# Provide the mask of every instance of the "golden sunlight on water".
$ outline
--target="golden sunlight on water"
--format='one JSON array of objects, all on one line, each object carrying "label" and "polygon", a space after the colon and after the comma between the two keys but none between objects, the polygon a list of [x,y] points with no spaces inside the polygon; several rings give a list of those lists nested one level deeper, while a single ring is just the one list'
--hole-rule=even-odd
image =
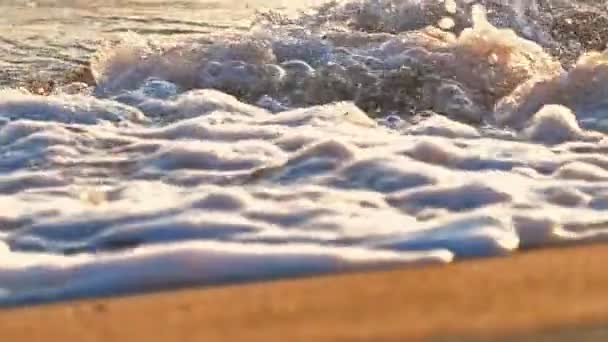
[{"label": "golden sunlight on water", "polygon": [[325,0],[223,0],[219,1],[207,0],[180,0],[171,2],[156,0],[52,0],[28,1],[0,0],[0,82],[0,86],[14,85],[26,77],[51,77],[71,69],[78,65],[86,63],[101,41],[115,38],[126,33],[131,32],[159,39],[170,36],[185,35],[202,35],[219,30],[227,29],[246,30],[255,11],[265,8],[280,9],[284,11],[294,11],[323,3]]}]

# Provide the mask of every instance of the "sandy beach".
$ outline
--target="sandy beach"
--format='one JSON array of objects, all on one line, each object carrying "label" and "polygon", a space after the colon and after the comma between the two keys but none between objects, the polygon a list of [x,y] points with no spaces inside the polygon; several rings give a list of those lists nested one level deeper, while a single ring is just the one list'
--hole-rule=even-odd
[{"label": "sandy beach", "polygon": [[598,327],[608,315],[608,275],[604,270],[608,247],[599,245],[562,249],[552,249],[518,254],[513,257],[470,261],[444,266],[320,277],[201,289],[193,289],[129,297],[89,300],[0,311],[0,335],[7,341],[157,341],[457,341],[521,341],[566,340],[605,341],[606,331]]}]

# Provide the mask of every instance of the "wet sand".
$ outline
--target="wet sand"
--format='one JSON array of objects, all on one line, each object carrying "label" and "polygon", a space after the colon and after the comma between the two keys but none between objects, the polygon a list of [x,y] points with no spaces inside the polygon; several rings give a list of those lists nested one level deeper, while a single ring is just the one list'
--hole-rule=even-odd
[{"label": "wet sand", "polygon": [[511,257],[469,261],[446,266],[329,276],[202,289],[185,290],[111,299],[97,299],[0,311],[0,336],[7,341],[85,342],[90,341],[377,341],[548,341],[568,340],[605,341],[608,332],[601,324],[608,316],[608,274],[605,270],[605,261],[608,257],[608,246],[599,245],[521,253]]}]

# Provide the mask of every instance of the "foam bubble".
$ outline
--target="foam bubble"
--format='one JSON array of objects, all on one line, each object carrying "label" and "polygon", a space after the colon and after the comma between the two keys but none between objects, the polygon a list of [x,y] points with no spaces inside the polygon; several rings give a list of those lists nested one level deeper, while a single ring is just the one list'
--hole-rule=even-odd
[{"label": "foam bubble", "polygon": [[572,111],[565,107],[556,105],[549,105],[543,107],[540,111],[535,114],[529,127],[524,132],[527,138],[533,141],[537,141],[549,144],[553,144],[562,143],[569,140],[575,140],[582,136],[582,132],[576,120],[576,116]]},{"label": "foam bubble", "polygon": [[608,172],[602,168],[589,164],[581,162],[571,162],[559,168],[556,172],[556,176],[560,178],[569,179],[578,179],[588,181],[599,181],[606,180],[608,176]]}]

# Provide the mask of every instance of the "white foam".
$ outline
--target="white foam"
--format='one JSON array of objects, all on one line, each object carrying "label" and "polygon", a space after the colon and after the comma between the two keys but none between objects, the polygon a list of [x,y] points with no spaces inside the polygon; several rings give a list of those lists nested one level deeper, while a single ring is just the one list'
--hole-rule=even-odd
[{"label": "white foam", "polygon": [[582,138],[582,132],[576,120],[575,114],[569,109],[565,107],[557,105],[547,105],[534,115],[530,126],[523,132],[529,140],[541,142],[549,144],[557,144],[572,140],[577,140]]},{"label": "white foam", "polygon": [[293,244],[278,246],[209,242],[191,242],[141,248],[109,255],[84,255],[69,257],[41,254],[14,253],[8,261],[0,265],[0,277],[5,295],[0,297],[5,303],[23,303],[61,298],[122,293],[204,283],[214,283],[326,272],[333,272],[384,267],[401,263],[426,263],[447,262],[451,260],[451,253],[446,251],[415,252],[405,253],[374,251],[359,248],[329,247]]},{"label": "white foam", "polygon": [[96,99],[90,96],[70,95],[61,95],[48,98],[46,97],[24,94],[20,92],[9,90],[5,90],[0,93],[0,116],[8,118],[12,120],[23,119],[47,121],[55,121],[65,123],[70,123],[93,124],[103,121],[118,122],[122,120],[126,120],[138,122],[145,120],[145,116],[137,110],[131,107],[125,106],[115,102]]}]

